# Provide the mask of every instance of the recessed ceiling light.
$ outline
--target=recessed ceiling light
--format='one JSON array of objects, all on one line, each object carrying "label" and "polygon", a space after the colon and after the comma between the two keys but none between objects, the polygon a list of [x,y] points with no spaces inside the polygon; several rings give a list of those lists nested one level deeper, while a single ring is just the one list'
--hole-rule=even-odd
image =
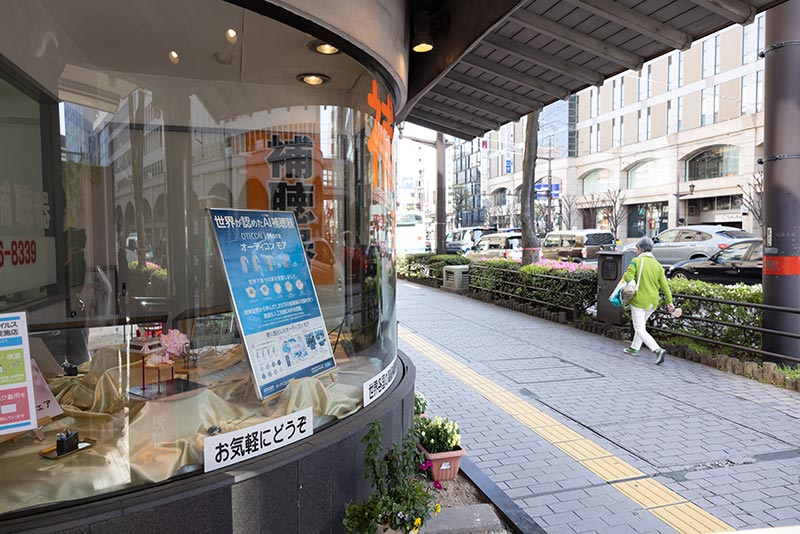
[{"label": "recessed ceiling light", "polygon": [[238,34],[236,30],[232,28],[230,28],[225,32],[225,36],[228,42],[232,44],[236,44],[238,40]]},{"label": "recessed ceiling light", "polygon": [[314,86],[321,85],[330,81],[329,77],[323,74],[315,73],[305,73],[297,76],[297,80],[310,85]]},{"label": "recessed ceiling light", "polygon": [[168,55],[170,61],[174,64],[178,64],[180,60],[179,54],[175,50],[171,50]]},{"label": "recessed ceiling light", "polygon": [[329,43],[322,41],[318,40],[314,40],[307,44],[308,48],[313,51],[325,55],[331,55],[339,53],[340,51],[337,47]]}]

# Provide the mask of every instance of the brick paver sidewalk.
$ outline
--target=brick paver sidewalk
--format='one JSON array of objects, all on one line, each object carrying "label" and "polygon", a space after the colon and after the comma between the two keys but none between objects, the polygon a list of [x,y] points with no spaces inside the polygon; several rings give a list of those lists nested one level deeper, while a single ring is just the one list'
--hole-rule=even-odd
[{"label": "brick paver sidewalk", "polygon": [[644,350],[637,358],[622,353],[623,343],[435,289],[398,281],[398,318],[400,322],[400,349],[411,357],[417,367],[417,387],[430,401],[429,413],[448,416],[460,423],[469,456],[492,480],[549,533],[701,532],[721,529],[723,524],[735,529],[800,524],[800,394],[669,356],[662,366],[653,366],[654,357]]}]

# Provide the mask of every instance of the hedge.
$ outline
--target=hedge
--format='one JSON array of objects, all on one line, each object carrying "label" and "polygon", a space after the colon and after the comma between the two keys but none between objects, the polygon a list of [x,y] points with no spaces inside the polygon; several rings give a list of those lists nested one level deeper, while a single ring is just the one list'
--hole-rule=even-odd
[{"label": "hedge", "polygon": [[437,255],[433,253],[418,253],[404,256],[400,256],[397,262],[398,275],[404,278],[431,281],[441,283],[443,279],[443,267],[451,265],[467,265],[471,262],[462,256],[457,254],[453,254]]},{"label": "hedge", "polygon": [[[762,285],[721,285],[694,280],[673,279],[669,281],[676,307],[680,307],[684,314],[679,320],[666,315],[658,316],[654,325],[659,327],[708,339],[755,349],[761,349],[762,336],[760,332],[733,326],[720,325],[692,319],[686,316],[693,316],[705,319],[725,322],[733,324],[758,327],[762,327],[762,310],[746,306],[747,303],[762,304]],[[727,304],[685,298],[692,296],[723,300],[734,301],[741,304]]]},{"label": "hedge", "polygon": [[544,263],[522,266],[512,260],[490,260],[473,263],[470,273],[470,283],[472,291],[476,293],[490,293],[500,298],[511,297],[518,297],[522,300],[532,301],[563,309],[574,310],[580,315],[596,302],[597,282],[597,273],[594,269],[582,268],[578,265],[567,267],[553,267]]}]

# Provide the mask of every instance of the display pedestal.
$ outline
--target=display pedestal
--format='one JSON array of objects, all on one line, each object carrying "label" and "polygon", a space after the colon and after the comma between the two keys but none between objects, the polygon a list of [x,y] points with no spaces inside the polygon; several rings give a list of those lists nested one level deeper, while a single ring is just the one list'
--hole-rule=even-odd
[{"label": "display pedestal", "polygon": [[129,394],[148,400],[155,400],[190,391],[205,388],[204,385],[181,378],[177,379],[173,378],[162,382],[160,380],[155,384],[148,384],[132,387],[127,390]]}]

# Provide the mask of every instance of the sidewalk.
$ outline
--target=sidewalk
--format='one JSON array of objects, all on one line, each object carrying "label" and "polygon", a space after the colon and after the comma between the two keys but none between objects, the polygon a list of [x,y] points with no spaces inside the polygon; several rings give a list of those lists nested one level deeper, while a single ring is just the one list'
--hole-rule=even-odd
[{"label": "sidewalk", "polygon": [[645,351],[637,358],[622,353],[624,343],[424,286],[398,281],[398,318],[400,322],[400,349],[412,358],[417,368],[417,387],[429,400],[429,414],[449,416],[461,424],[464,444],[472,461],[548,533],[641,533],[702,532],[800,524],[800,394],[669,356],[662,366],[653,366],[654,357]]}]

